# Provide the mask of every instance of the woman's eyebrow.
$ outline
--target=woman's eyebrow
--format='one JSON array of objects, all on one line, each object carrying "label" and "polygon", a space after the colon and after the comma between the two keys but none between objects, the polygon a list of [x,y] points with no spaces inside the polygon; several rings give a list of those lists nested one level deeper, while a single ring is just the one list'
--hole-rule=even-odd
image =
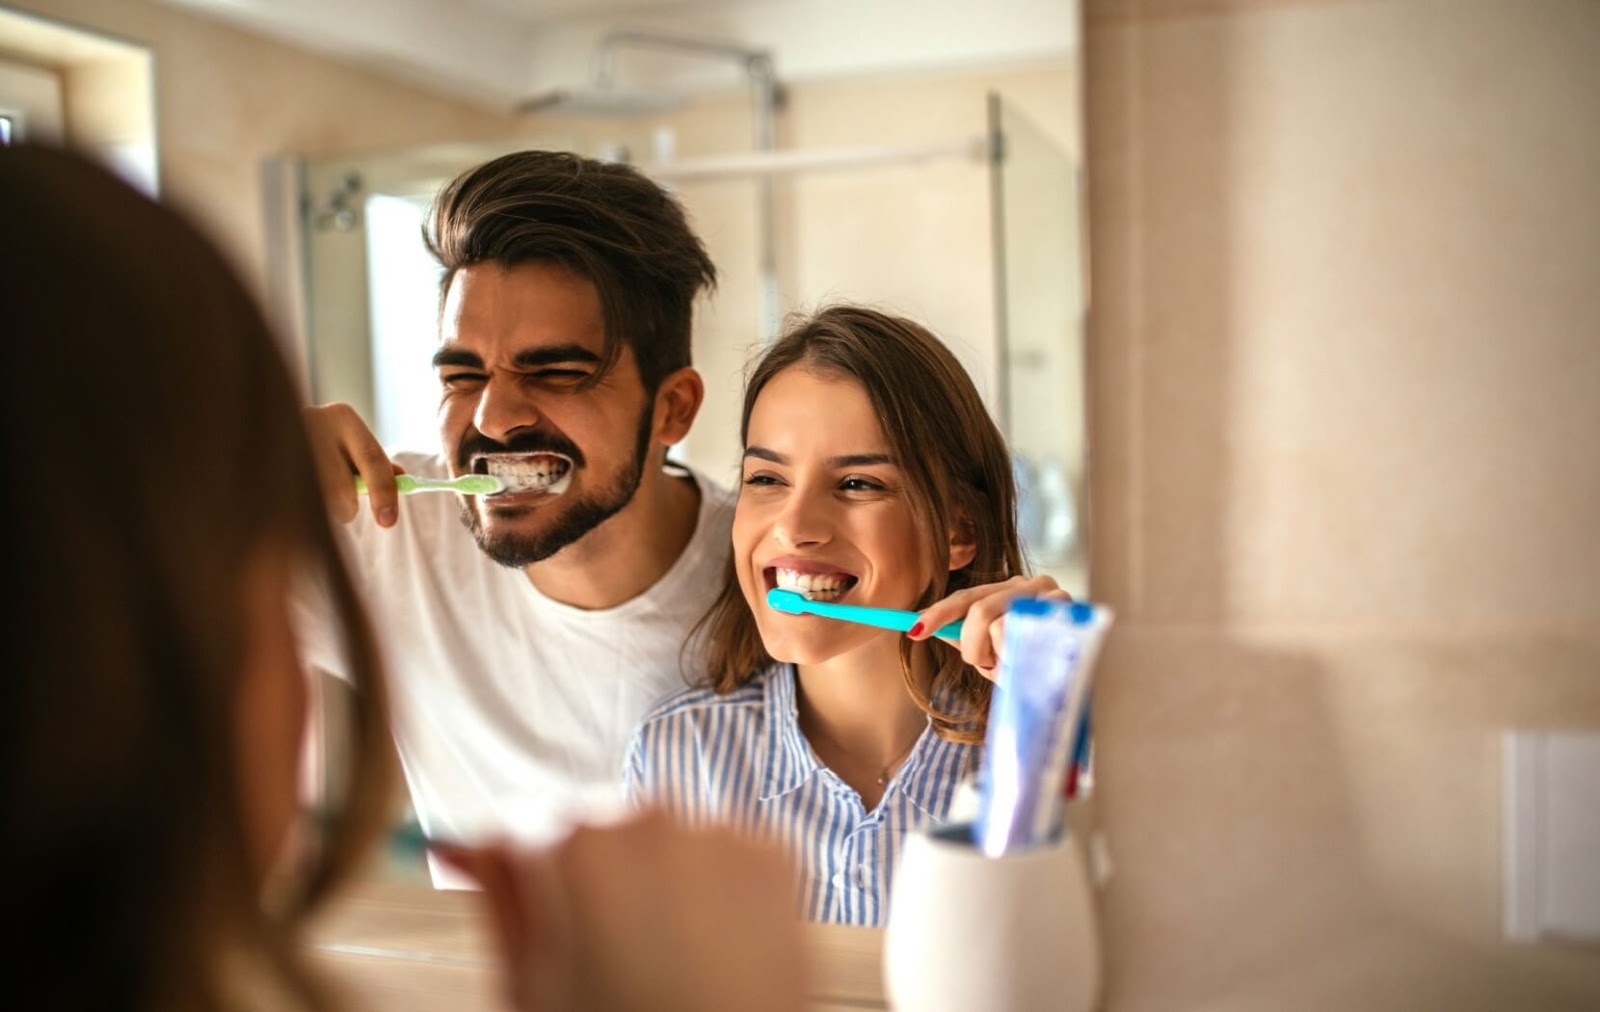
[{"label": "woman's eyebrow", "polygon": [[886,453],[866,453],[846,455],[830,458],[828,462],[829,466],[835,468],[844,468],[880,465],[895,465],[894,457]]},{"label": "woman's eyebrow", "polygon": [[784,465],[789,463],[788,457],[775,451],[756,445],[750,445],[745,448],[744,457],[748,458],[753,457],[773,463]]},{"label": "woman's eyebrow", "polygon": [[[863,453],[838,456],[827,459],[827,466],[836,469],[855,467],[881,465],[892,465],[896,463],[892,455],[885,453]],[[756,445],[747,446],[743,454],[747,458],[753,457],[786,466],[791,462],[788,457],[767,448]]]}]

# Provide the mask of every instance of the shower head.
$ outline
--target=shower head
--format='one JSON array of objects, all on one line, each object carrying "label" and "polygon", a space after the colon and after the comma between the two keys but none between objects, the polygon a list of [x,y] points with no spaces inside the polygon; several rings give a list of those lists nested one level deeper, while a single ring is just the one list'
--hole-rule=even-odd
[{"label": "shower head", "polygon": [[536,94],[517,104],[516,111],[522,114],[545,114],[625,118],[662,113],[682,106],[686,102],[682,96],[658,93],[625,91],[602,88],[556,89]]}]

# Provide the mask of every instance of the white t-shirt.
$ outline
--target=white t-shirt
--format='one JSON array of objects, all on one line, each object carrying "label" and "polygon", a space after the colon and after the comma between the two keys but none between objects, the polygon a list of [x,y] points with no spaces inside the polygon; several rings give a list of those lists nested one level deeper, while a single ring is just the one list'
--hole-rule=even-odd
[{"label": "white t-shirt", "polygon": [[[558,837],[579,817],[605,817],[622,810],[621,771],[630,736],[647,710],[689,683],[680,659],[685,636],[719,592],[731,550],[732,493],[690,470],[702,494],[693,538],[671,568],[644,593],[614,608],[589,611],[562,604],[539,593],[523,570],[502,567],[483,554],[461,520],[458,496],[434,493],[405,497],[397,526],[381,530],[365,510],[346,527],[351,568],[365,597],[388,671],[397,749],[419,824],[430,838],[465,841],[501,833],[533,844]],[[304,661],[342,677],[342,661],[330,625],[301,608]],[[448,468],[437,456],[401,453],[393,458],[414,476],[445,476]],[[429,857],[435,887],[468,887],[467,881]]]}]

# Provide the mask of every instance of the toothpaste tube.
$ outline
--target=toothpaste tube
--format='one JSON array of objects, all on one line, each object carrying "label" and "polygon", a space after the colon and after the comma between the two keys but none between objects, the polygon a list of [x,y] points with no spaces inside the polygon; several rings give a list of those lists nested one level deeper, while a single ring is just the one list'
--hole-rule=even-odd
[{"label": "toothpaste tube", "polygon": [[972,835],[982,853],[993,857],[1056,840],[1064,824],[1065,787],[1079,730],[1083,727],[1093,664],[1113,614],[1105,607],[1086,603],[1030,598],[1014,601],[1008,609],[996,688],[992,699],[980,774],[978,814]]}]

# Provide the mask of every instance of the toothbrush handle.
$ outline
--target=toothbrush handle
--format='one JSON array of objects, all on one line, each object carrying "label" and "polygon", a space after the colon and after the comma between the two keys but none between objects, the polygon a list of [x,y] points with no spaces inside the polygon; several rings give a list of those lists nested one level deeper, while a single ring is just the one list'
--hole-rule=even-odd
[{"label": "toothbrush handle", "polygon": [[[453,487],[453,480],[448,480],[420,478],[407,474],[400,474],[395,476],[397,485],[397,491],[401,494],[409,494],[421,491],[450,491]],[[367,485],[359,475],[354,478],[357,494],[364,494],[368,492]]]},{"label": "toothbrush handle", "polygon": [[[862,606],[836,605],[825,602],[808,602],[807,610],[822,616],[904,632],[908,631],[916,622],[919,615],[915,612]],[[954,642],[959,640],[962,624],[960,620],[948,624],[935,631],[934,636]]]}]

